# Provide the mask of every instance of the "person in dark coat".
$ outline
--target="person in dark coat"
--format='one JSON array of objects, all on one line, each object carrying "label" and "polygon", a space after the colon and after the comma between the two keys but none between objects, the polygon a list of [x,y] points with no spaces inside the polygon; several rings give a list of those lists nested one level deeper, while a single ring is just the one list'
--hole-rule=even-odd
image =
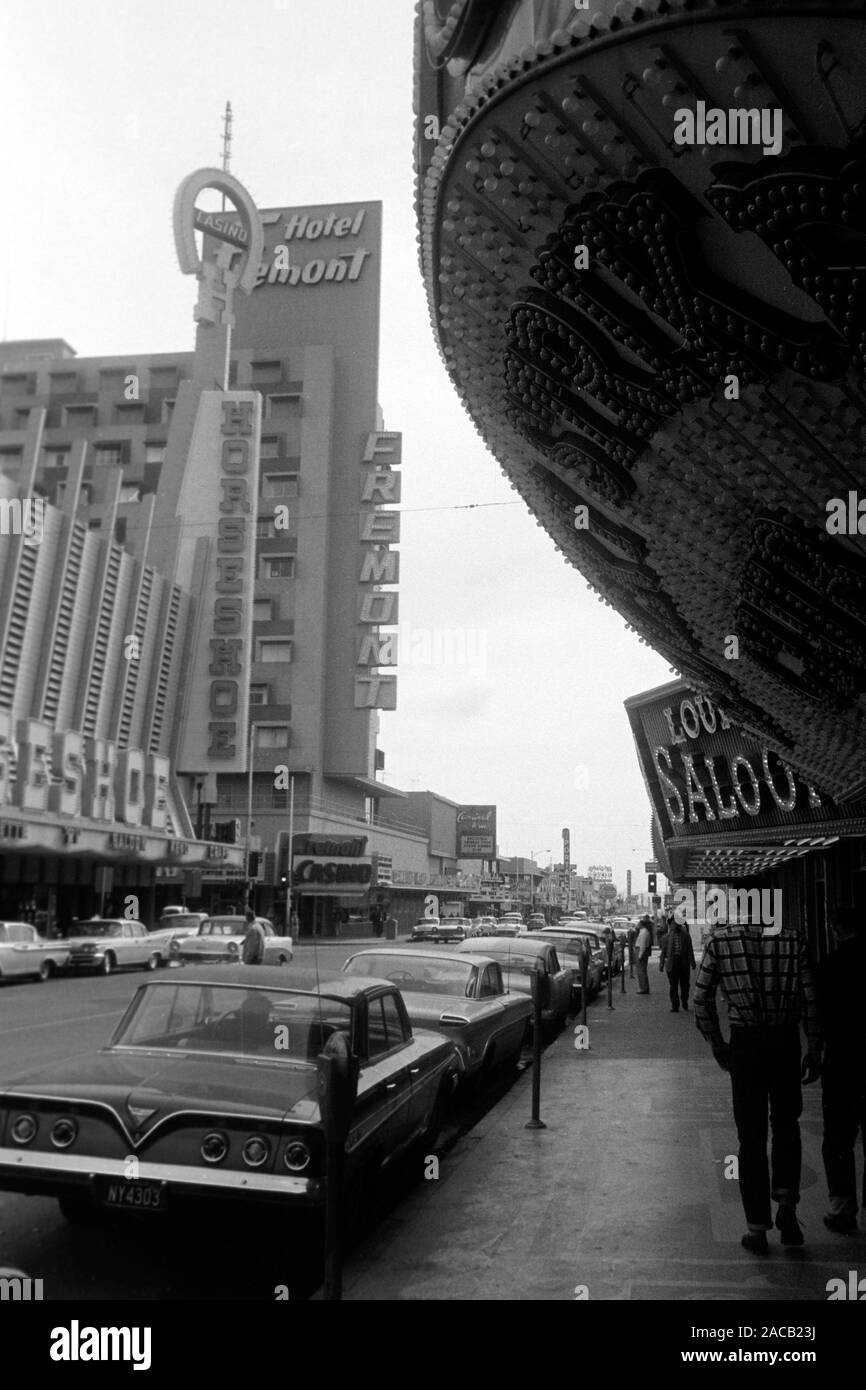
[{"label": "person in dark coat", "polygon": [[245,916],[247,931],[243,941],[241,955],[242,963],[258,965],[263,964],[265,953],[265,933],[252,910],[247,909]]},{"label": "person in dark coat", "polygon": [[[862,989],[866,971],[866,936],[854,908],[837,908],[829,921],[836,948],[823,960],[818,972],[818,987],[825,1046],[821,1072],[824,1131],[822,1150],[831,1211],[823,1217],[825,1226],[835,1233],[856,1233],[858,1226],[858,1201],[855,1150],[859,1133],[861,1148],[866,1154],[866,1026],[863,1015]],[[861,1195],[862,1204],[866,1209],[866,1171],[864,1167]]]},{"label": "person in dark coat", "polygon": [[678,1012],[681,1000],[683,1009],[688,1011],[688,1003],[691,973],[697,967],[690,934],[686,925],[673,914],[670,915],[668,929],[661,944],[660,971],[666,969],[668,975],[671,1012]]}]

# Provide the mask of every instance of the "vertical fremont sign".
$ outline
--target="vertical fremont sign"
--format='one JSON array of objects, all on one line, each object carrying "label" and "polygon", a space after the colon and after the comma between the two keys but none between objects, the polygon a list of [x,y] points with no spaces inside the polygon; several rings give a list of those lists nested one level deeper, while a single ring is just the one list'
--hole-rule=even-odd
[{"label": "vertical fremont sign", "polygon": [[249,716],[247,695],[250,677],[255,567],[255,527],[259,482],[261,398],[257,392],[205,392],[201,395],[178,509],[184,519],[184,543],[201,548],[196,564],[204,564],[199,617],[197,621],[178,765],[181,770],[245,771]]}]

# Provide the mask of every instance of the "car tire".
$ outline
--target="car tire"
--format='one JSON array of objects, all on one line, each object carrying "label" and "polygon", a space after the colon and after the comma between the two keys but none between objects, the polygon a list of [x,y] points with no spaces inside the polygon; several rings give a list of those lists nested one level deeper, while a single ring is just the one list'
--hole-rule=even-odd
[{"label": "car tire", "polygon": [[41,963],[37,977],[40,982],[45,982],[49,980],[54,973],[54,967],[52,962],[46,960]]},{"label": "car tire", "polygon": [[111,952],[107,952],[103,959],[100,968],[100,973],[105,976],[109,976],[113,973],[116,964],[115,959]]},{"label": "car tire", "polygon": [[144,967],[147,971],[154,971],[159,968],[162,962],[159,953],[153,953],[149,958]]}]

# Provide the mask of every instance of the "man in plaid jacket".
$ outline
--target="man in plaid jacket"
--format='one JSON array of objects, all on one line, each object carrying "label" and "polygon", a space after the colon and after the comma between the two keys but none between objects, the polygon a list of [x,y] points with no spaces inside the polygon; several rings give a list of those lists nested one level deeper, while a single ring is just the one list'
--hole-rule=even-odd
[{"label": "man in plaid jacket", "polygon": [[[801,1082],[814,1082],[820,1073],[820,1032],[815,984],[803,936],[791,926],[765,932],[759,924],[736,923],[717,930],[707,943],[695,982],[694,1003],[697,1026],[710,1043],[717,1062],[731,1077],[734,1116],[739,1138],[739,1184],[748,1230],[742,1238],[743,1247],[755,1254],[768,1254],[767,1231],[772,1228],[771,1197],[779,1204],[775,1220],[783,1245],[803,1245],[804,1236],[796,1217],[801,1169],[800,1115],[802,1108]],[[715,1000],[719,988],[726,1001],[730,1025],[730,1043],[723,1041]],[[767,1156],[768,1116],[772,1131],[771,1172]],[[806,1052],[801,1064],[800,1023],[806,1035]]]}]

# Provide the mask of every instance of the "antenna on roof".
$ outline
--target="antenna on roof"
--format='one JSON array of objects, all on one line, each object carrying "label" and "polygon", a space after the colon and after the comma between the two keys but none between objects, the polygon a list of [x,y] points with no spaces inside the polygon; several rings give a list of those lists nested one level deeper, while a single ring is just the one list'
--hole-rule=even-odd
[{"label": "antenna on roof", "polygon": [[[230,171],[233,117],[231,103],[227,100],[223,120],[222,155],[222,168],[225,173]],[[225,211],[226,203],[225,194],[222,198],[222,211]]]}]

